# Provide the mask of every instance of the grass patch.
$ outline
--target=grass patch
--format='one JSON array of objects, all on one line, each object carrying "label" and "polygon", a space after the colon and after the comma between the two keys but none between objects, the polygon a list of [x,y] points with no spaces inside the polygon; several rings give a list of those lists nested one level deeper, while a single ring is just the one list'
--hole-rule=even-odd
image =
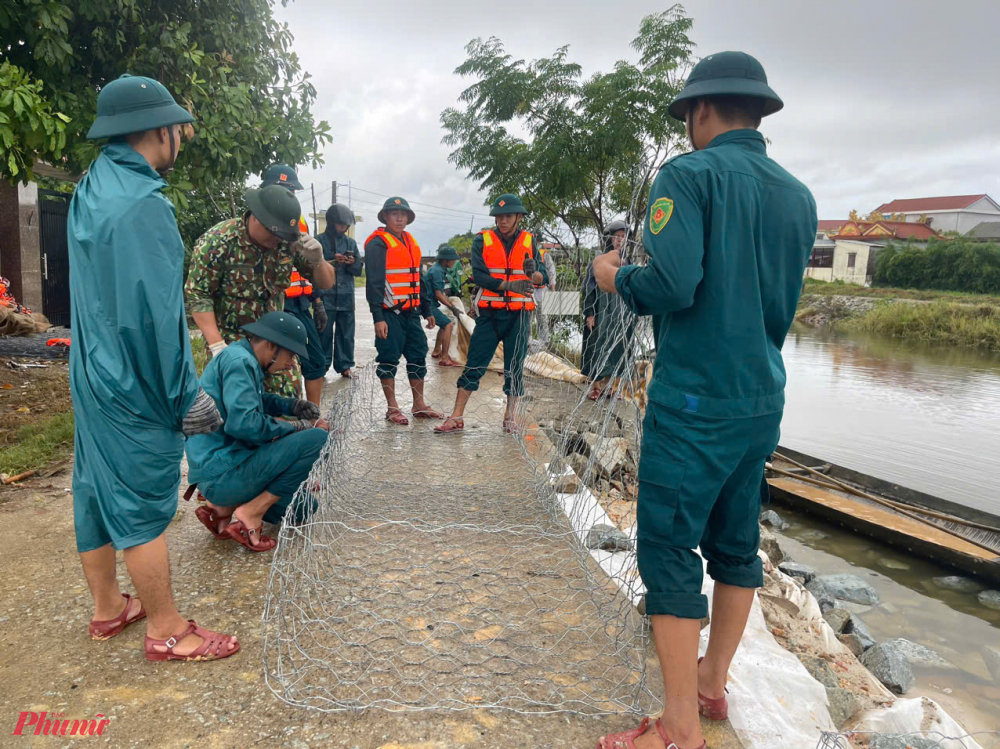
[{"label": "grass patch", "polygon": [[987,304],[1000,305],[1000,296],[962,292],[921,289],[907,289],[887,287],[868,287],[839,281],[827,282],[809,278],[805,278],[802,294],[837,295],[891,299],[909,299],[925,301],[948,301],[967,304]]},{"label": "grass patch", "polygon": [[191,339],[191,344],[192,354],[198,375],[200,378],[208,362],[208,351],[205,339],[201,336],[196,336]]},{"label": "grass patch", "polygon": [[872,309],[836,323],[840,329],[895,337],[980,348],[992,351],[1000,351],[1000,307],[988,304],[960,304],[939,301],[928,304],[906,304],[878,303]]},{"label": "grass patch", "polygon": [[354,284],[355,288],[364,287],[366,283],[366,274],[363,272],[361,275],[354,278]]},{"label": "grass patch", "polygon": [[18,430],[16,442],[0,449],[0,473],[16,475],[29,470],[38,470],[55,460],[62,457],[72,449],[74,433],[74,418],[72,412],[64,412],[47,418],[37,423],[24,426]]}]

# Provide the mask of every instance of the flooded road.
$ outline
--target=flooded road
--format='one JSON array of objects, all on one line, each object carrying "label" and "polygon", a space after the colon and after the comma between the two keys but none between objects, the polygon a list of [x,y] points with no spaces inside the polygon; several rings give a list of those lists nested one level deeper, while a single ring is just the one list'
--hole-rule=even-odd
[{"label": "flooded road", "polygon": [[1000,357],[968,349],[924,345],[908,341],[843,334],[796,325],[788,336],[783,352],[788,377],[781,443],[793,449],[962,504],[1000,515]]}]

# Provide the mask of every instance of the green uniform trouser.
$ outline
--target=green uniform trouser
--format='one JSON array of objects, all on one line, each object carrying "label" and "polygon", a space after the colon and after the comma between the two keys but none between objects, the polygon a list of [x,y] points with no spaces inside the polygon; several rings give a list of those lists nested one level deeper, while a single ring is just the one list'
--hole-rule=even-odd
[{"label": "green uniform trouser", "polygon": [[717,582],[738,587],[755,588],[763,585],[762,563],[757,555],[759,544],[759,516],[762,498],[765,461],[777,446],[781,413],[742,419],[712,419],[650,402],[643,422],[637,514],[637,564],[646,591],[646,615],[671,615],[683,618],[701,619],[708,614],[707,599],[702,593],[703,563],[695,548],[700,546],[710,576]]},{"label": "green uniform trouser", "polygon": [[326,309],[328,317],[328,324],[319,335],[327,371],[332,366],[339,375],[355,367],[354,355],[355,335],[355,311],[336,310],[326,303]]},{"label": "green uniform trouser", "polygon": [[379,379],[394,379],[401,355],[406,359],[407,379],[412,380],[423,380],[426,376],[426,359],[428,351],[428,342],[421,324],[421,318],[416,311],[409,309],[397,313],[386,310],[383,316],[388,328],[388,334],[386,339],[375,337],[376,357],[376,374]]},{"label": "green uniform trouser", "polygon": [[433,307],[433,316],[438,327],[443,330],[444,328],[453,323],[453,321],[444,313],[440,307],[435,304]]},{"label": "green uniform trouser", "polygon": [[[326,443],[328,432],[322,429],[308,429],[260,446],[243,462],[218,476],[198,482],[199,491],[212,503],[220,506],[235,507],[251,501],[265,490],[281,498],[265,512],[264,521],[275,524],[281,522],[300,484],[304,482]],[[316,510],[317,503],[310,491],[307,496],[301,496],[295,506],[293,523],[301,523]]]},{"label": "green uniform trouser", "polygon": [[295,316],[305,327],[307,335],[307,358],[300,357],[301,368],[304,379],[308,381],[322,379],[330,366],[326,362],[320,336],[311,313],[311,304],[307,297],[299,297],[286,302],[285,311]]},{"label": "green uniform trouser", "polygon": [[458,388],[474,392],[479,389],[479,382],[486,371],[499,343],[503,342],[504,362],[504,376],[503,393],[515,397],[524,395],[523,369],[530,333],[530,312],[501,310],[480,309],[475,328],[470,341],[466,366],[457,383]]}]

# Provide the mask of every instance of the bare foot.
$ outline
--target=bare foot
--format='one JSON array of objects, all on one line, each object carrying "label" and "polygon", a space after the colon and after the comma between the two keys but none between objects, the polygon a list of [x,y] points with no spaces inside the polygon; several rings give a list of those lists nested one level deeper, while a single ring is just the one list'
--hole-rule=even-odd
[{"label": "bare foot", "polygon": [[[204,643],[204,638],[192,633],[182,638],[172,649],[173,654],[184,656],[192,653]],[[183,632],[189,623],[178,616],[178,623],[175,627],[175,631],[171,633],[157,632],[150,627],[147,633],[149,637],[158,640],[166,640]],[[225,647],[231,652],[238,646],[237,638],[229,635],[229,640]],[[167,652],[169,648],[164,645],[153,645],[153,651],[163,653]]]},{"label": "bare foot", "polygon": [[123,597],[119,597],[116,608],[98,608],[95,604],[95,613],[93,619],[96,621],[108,621],[116,619],[123,611],[126,605],[130,606],[128,614],[126,618],[126,623],[134,619],[138,614],[141,609],[141,603],[139,599],[133,596],[128,604]]},{"label": "bare foot", "polygon": [[249,535],[250,544],[255,547],[259,545],[261,540],[261,533],[259,532],[262,527],[263,519],[263,514],[257,515],[251,514],[245,509],[247,505],[240,505],[233,513],[233,518],[243,523],[249,531],[258,531]]},{"label": "bare foot", "polygon": [[233,510],[231,507],[223,507],[215,505],[210,502],[206,502],[206,505],[212,512],[217,521],[216,526],[216,531],[222,533],[232,520]]}]

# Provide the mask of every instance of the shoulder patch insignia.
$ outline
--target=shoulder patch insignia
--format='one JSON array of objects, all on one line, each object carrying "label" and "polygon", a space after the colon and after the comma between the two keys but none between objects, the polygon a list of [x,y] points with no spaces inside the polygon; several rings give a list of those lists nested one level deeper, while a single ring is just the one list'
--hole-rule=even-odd
[{"label": "shoulder patch insignia", "polygon": [[655,235],[659,234],[662,229],[666,226],[672,216],[674,205],[674,200],[667,198],[659,198],[650,206],[650,230]]}]

